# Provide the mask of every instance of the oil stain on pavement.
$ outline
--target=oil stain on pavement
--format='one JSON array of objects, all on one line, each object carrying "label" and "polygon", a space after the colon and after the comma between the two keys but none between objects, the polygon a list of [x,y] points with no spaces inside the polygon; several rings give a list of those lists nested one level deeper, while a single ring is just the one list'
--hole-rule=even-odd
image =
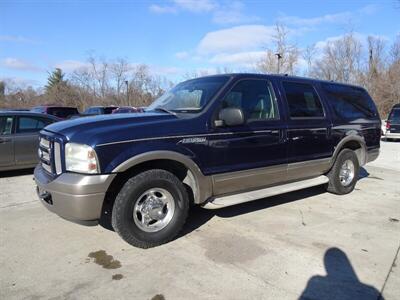
[{"label": "oil stain on pavement", "polygon": [[116,269],[121,267],[121,265],[120,261],[114,259],[113,256],[109,255],[104,250],[100,250],[98,251],[89,253],[88,258],[93,258],[95,263],[101,266],[106,269]]},{"label": "oil stain on pavement", "polygon": [[123,276],[122,274],[115,274],[113,275],[112,276],[112,280],[120,280],[124,277]]}]

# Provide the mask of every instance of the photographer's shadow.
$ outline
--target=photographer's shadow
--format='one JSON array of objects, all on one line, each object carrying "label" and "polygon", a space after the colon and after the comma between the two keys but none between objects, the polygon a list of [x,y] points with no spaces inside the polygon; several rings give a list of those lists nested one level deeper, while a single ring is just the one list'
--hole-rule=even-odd
[{"label": "photographer's shadow", "polygon": [[327,276],[321,276],[317,275],[310,278],[306,287],[299,299],[304,300],[316,299],[321,300],[327,299],[332,300],[336,299],[345,300],[352,300],[383,299],[383,298],[378,290],[372,286],[360,282],[349,260],[344,252],[337,248],[330,248],[325,253],[324,260]]}]

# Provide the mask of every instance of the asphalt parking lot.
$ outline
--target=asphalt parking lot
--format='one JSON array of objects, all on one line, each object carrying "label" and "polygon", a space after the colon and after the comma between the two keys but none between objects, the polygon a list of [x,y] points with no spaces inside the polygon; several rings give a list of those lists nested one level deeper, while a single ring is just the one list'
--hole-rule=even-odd
[{"label": "asphalt parking lot", "polygon": [[397,255],[400,241],[400,142],[383,142],[379,159],[361,170],[361,178],[354,192],[345,196],[338,196],[327,193],[320,187],[308,189],[216,211],[193,209],[184,233],[176,240],[166,245],[146,250],[133,248],[121,240],[115,233],[100,226],[86,227],[68,222],[47,211],[38,201],[35,194],[31,171],[0,173],[0,299],[197,299],[377,299],[381,292],[384,299],[400,299],[400,273]]}]

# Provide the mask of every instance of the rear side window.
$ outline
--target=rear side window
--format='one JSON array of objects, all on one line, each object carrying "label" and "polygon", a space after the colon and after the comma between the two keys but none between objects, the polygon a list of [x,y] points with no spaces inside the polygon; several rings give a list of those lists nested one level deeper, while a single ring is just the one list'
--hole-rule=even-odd
[{"label": "rear side window", "polygon": [[0,117],[0,135],[7,135],[12,133],[13,118],[11,117]]},{"label": "rear side window", "polygon": [[18,125],[17,128],[17,132],[20,133],[32,133],[37,132],[44,128],[46,126],[51,123],[51,121],[46,119],[30,117],[19,117]]},{"label": "rear side window", "polygon": [[327,95],[328,102],[337,117],[343,120],[354,120],[364,118],[368,119],[373,118],[377,116],[377,110],[374,103],[365,90],[358,88],[349,86],[345,86],[336,84],[322,84],[322,87]]},{"label": "rear side window", "polygon": [[309,84],[298,83],[294,82],[283,82],[283,86],[288,104],[289,108],[290,118],[317,118],[324,117],[324,113],[321,102],[313,86]]}]

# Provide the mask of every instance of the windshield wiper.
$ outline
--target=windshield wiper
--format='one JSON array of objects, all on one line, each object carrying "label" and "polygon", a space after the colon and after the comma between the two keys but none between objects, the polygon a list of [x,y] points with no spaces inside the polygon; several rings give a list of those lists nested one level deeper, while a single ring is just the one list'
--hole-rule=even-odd
[{"label": "windshield wiper", "polygon": [[172,111],[162,107],[161,107],[154,108],[154,111],[160,111],[168,113],[174,115],[176,115],[176,113]]}]

